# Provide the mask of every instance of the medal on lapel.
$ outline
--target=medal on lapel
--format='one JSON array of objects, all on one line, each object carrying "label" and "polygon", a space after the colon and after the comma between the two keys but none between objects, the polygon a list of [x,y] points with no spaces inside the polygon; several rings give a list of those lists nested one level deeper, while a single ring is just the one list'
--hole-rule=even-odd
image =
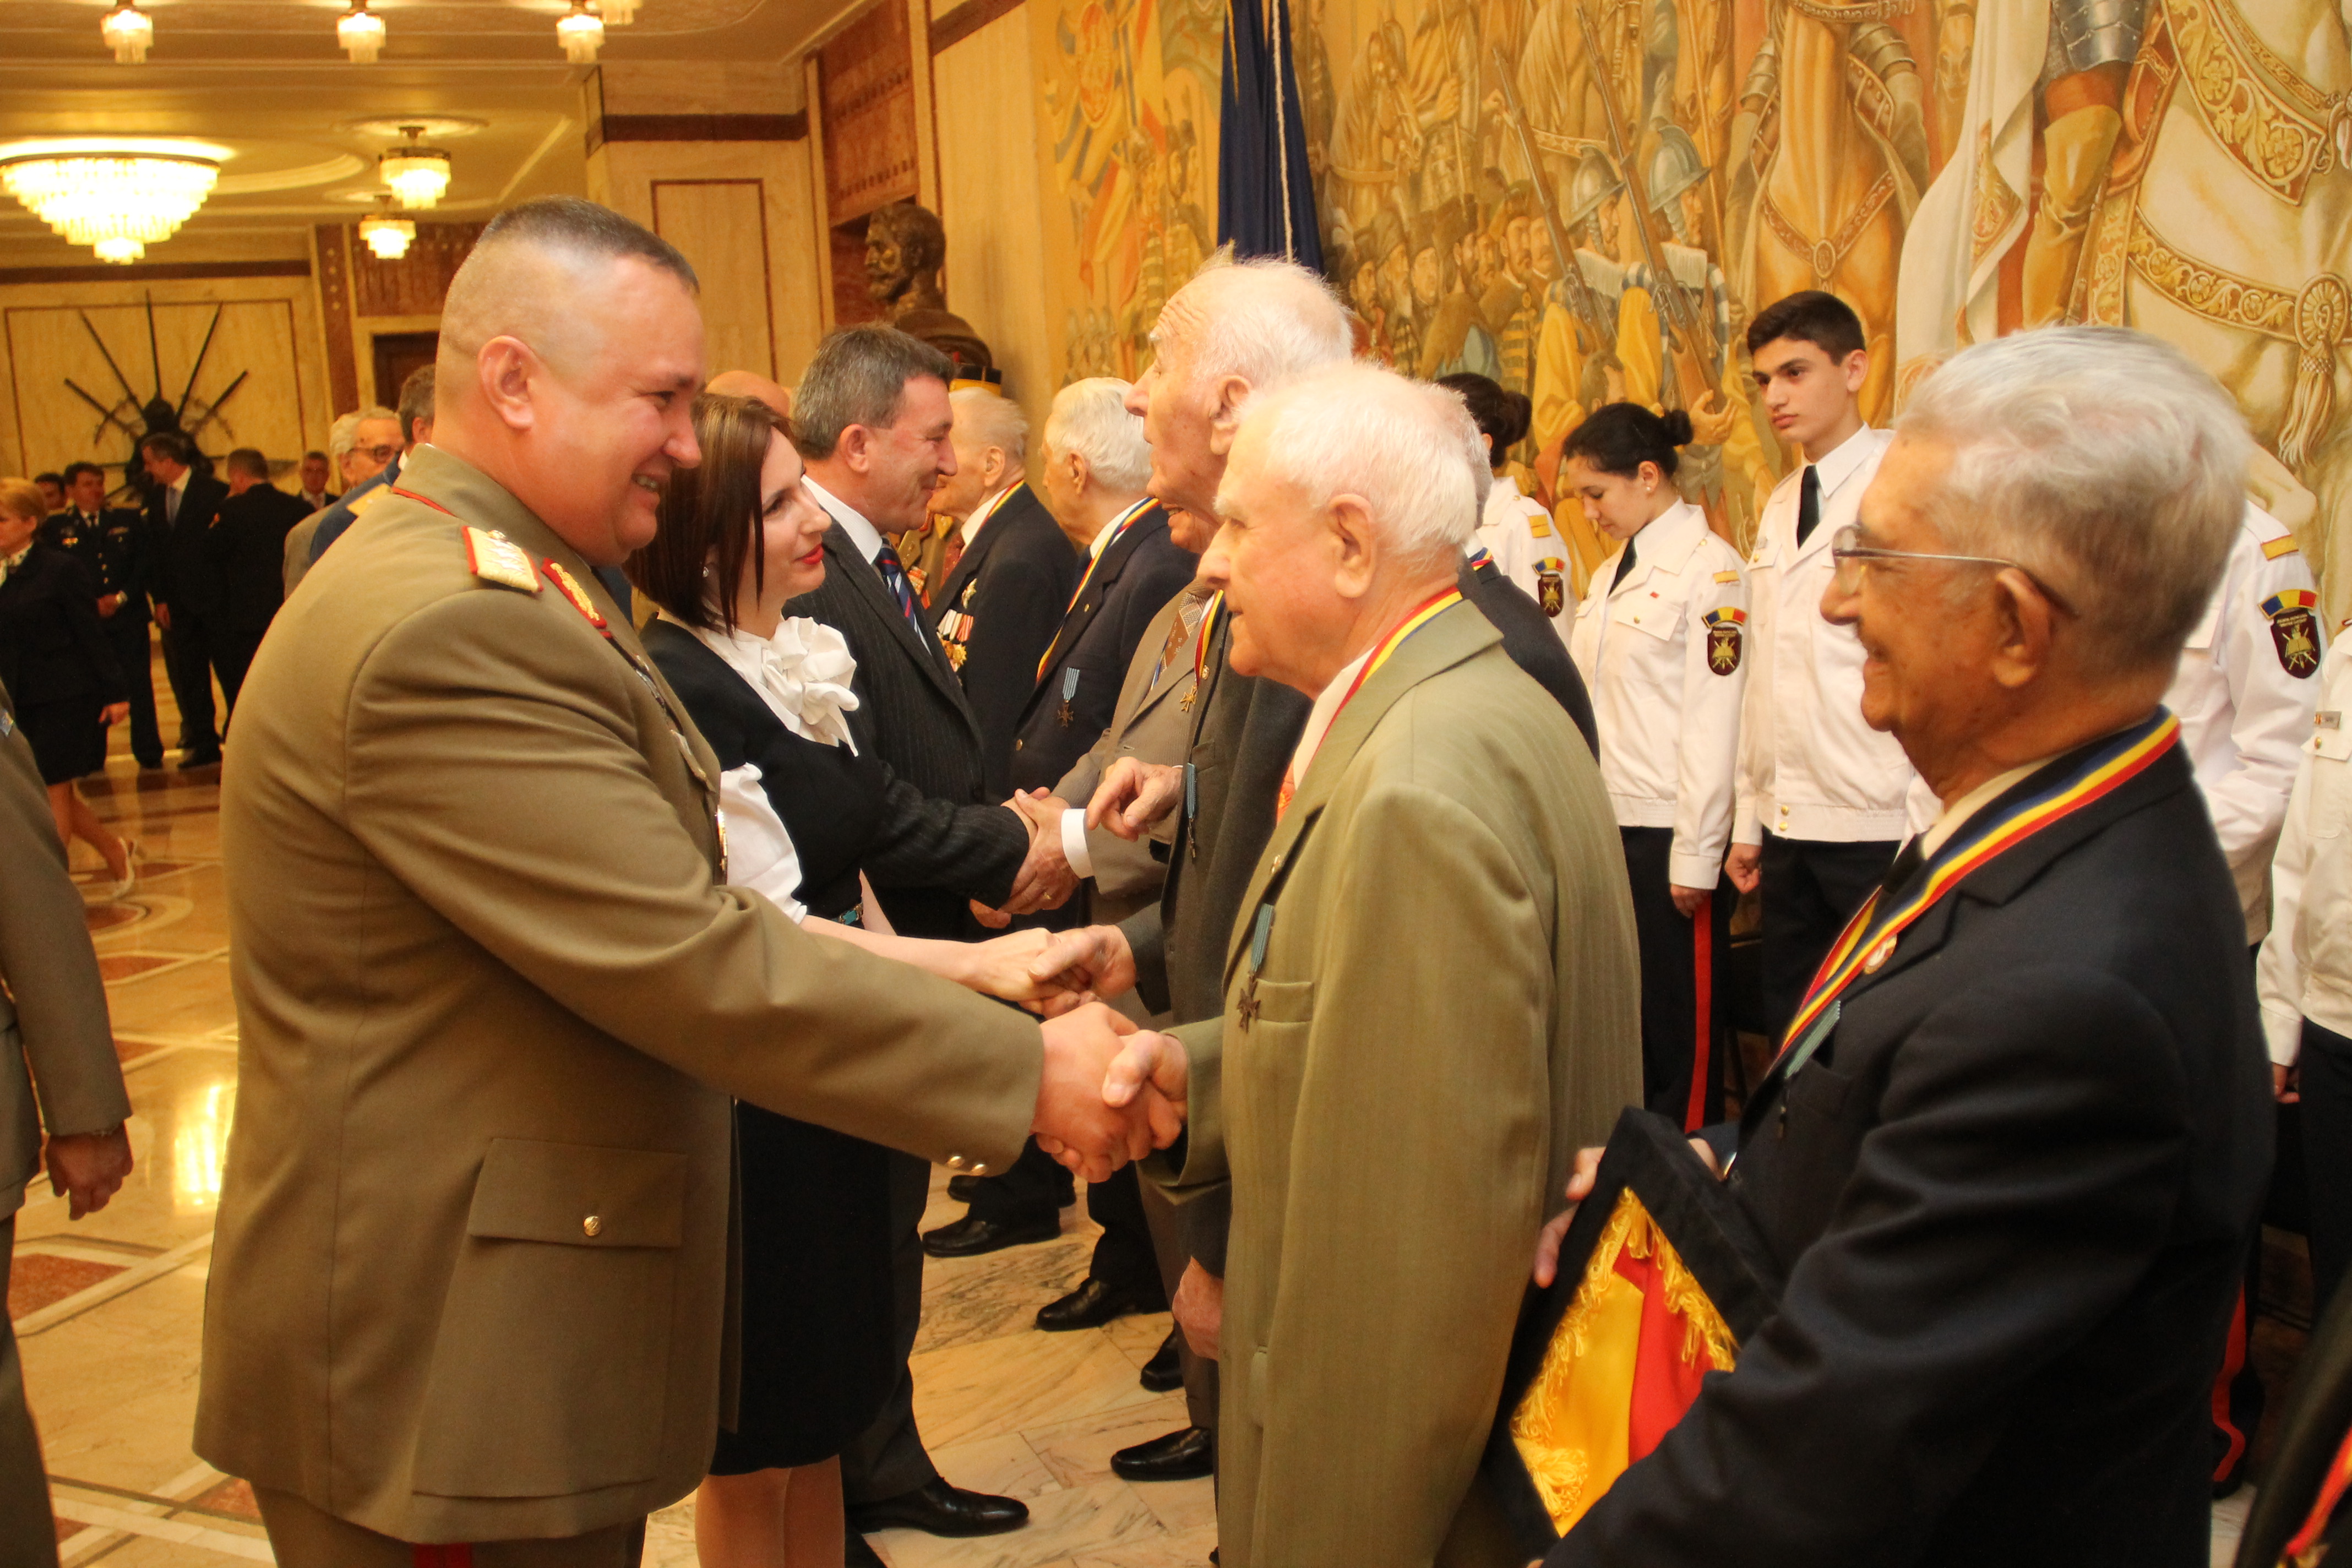
[{"label": "medal on lapel", "polygon": [[1260,1010],[1257,995],[1258,975],[1264,963],[1276,907],[1271,901],[1261,905],[1256,916],[1250,942],[1249,958],[1250,970],[1243,998],[1236,1009],[1237,1026],[1245,1032],[1251,1027]]},{"label": "medal on lapel", "polygon": [[1081,672],[1076,668],[1066,669],[1061,698],[1056,715],[1059,725],[1066,729],[1073,727],[1076,721],[1073,700],[1079,682]]}]

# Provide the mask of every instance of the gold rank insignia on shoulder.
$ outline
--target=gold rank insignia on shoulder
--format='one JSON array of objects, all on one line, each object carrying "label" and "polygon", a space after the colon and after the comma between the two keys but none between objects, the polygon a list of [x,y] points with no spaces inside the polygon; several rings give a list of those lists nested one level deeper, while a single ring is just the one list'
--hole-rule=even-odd
[{"label": "gold rank insignia on shoulder", "polygon": [[1740,574],[1736,570],[1726,570],[1714,574],[1714,582],[1717,584],[1737,583],[1740,578]]},{"label": "gold rank insignia on shoulder", "polygon": [[502,535],[468,525],[464,531],[470,570],[478,579],[508,588],[534,595],[541,591],[539,579],[523,550]]},{"label": "gold rank insignia on shoulder", "polygon": [[559,591],[595,629],[609,636],[606,620],[594,606],[583,586],[562,564],[549,557],[543,563],[543,569]]},{"label": "gold rank insignia on shoulder", "polygon": [[2262,544],[2263,552],[2266,560],[2276,560],[2287,555],[2298,552],[2299,547],[2295,539],[2290,534],[2266,542]]},{"label": "gold rank insignia on shoulder", "polygon": [[1529,531],[1532,537],[1539,539],[1553,537],[1553,531],[1548,520],[1542,517],[1529,514]]}]

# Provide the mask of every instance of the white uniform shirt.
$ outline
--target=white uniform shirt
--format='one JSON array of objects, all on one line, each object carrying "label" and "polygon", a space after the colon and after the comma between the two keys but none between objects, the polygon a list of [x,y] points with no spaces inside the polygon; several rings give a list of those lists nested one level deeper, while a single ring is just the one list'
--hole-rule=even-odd
[{"label": "white uniform shirt", "polygon": [[1766,503],[1748,564],[1753,668],[1747,684],[1733,843],[1759,845],[1764,828],[1782,837],[1831,843],[1901,839],[1910,825],[1906,800],[1914,774],[1894,738],[1870,729],[1860,715],[1864,654],[1853,630],[1824,620],[1819,605],[1835,571],[1830,545],[1838,530],[1855,521],[1860,500],[1893,437],[1890,432],[1864,427],[1820,461],[1820,521],[1801,548],[1795,539],[1803,466],[1785,476]]},{"label": "white uniform shirt", "polygon": [[2352,639],[2339,637],[2324,659],[2313,730],[2305,746],[2272,867],[2272,927],[2258,963],[2258,996],[2273,1062],[2291,1065],[2298,1056],[2301,1021],[2305,1017],[2331,1031],[2352,1037]]},{"label": "white uniform shirt", "polygon": [[1550,517],[1540,503],[1522,493],[1514,475],[1496,475],[1476,534],[1501,573],[1545,608],[1564,644],[1570,640],[1572,625],[1567,604],[1569,569]]},{"label": "white uniform shirt", "polygon": [[1674,828],[1668,879],[1676,885],[1709,889],[1716,886],[1730,839],[1742,695],[1748,680],[1748,586],[1738,552],[1712,532],[1700,507],[1685,501],[1654,520],[1634,537],[1634,564],[1612,590],[1622,548],[1597,568],[1575,617],[1570,648],[1591,695],[1596,717],[1601,772],[1619,825]]},{"label": "white uniform shirt", "polygon": [[2164,703],[2180,719],[2183,742],[2239,888],[2249,944],[2261,941],[2271,926],[2269,869],[2315,709],[2324,646],[2313,575],[2286,525],[2249,502],[2220,587],[2186,646]]}]

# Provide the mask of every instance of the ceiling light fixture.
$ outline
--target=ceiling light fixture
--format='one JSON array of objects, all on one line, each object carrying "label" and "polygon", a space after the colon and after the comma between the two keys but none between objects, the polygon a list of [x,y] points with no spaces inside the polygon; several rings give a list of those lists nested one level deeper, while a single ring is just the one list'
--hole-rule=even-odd
[{"label": "ceiling light fixture", "polygon": [[361,220],[357,226],[360,237],[379,260],[397,260],[405,255],[416,235],[416,226],[413,220],[394,215],[388,210],[391,197],[380,198],[387,208]]},{"label": "ceiling light fixture", "polygon": [[338,19],[337,27],[339,40],[354,63],[374,63],[385,38],[386,29],[384,21],[368,10],[368,0],[352,0],[352,8]]},{"label": "ceiling light fixture", "polygon": [[121,4],[105,16],[101,23],[102,36],[119,63],[132,64],[143,63],[153,34],[152,21],[139,9],[134,0],[121,0]]},{"label": "ceiling light fixture", "polygon": [[597,0],[597,10],[606,26],[627,26],[634,22],[639,10],[641,0]]},{"label": "ceiling light fixture", "polygon": [[405,209],[431,208],[446,190],[450,182],[451,162],[447,153],[418,144],[416,139],[423,132],[419,125],[404,125],[401,128],[408,142],[380,155],[378,162],[381,178]]},{"label": "ceiling light fixture", "polygon": [[557,21],[557,31],[568,61],[573,64],[587,64],[595,62],[604,37],[604,25],[601,17],[588,7],[584,0],[572,0],[571,12]]},{"label": "ceiling light fixture", "polygon": [[199,209],[213,188],[227,150],[205,143],[112,138],[79,138],[15,143],[0,149],[0,185],[72,244],[90,246],[101,260],[124,264],[140,258],[147,245],[165,239]]}]

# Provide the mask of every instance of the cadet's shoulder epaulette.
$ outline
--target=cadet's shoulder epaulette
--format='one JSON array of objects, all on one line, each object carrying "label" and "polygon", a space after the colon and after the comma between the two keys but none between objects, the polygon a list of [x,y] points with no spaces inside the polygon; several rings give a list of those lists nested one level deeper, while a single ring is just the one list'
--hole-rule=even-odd
[{"label": "cadet's shoulder epaulette", "polygon": [[1713,580],[1717,584],[1733,583],[1740,580],[1740,573],[1735,569],[1717,572]]},{"label": "cadet's shoulder epaulette", "polygon": [[524,550],[500,533],[468,525],[464,530],[470,570],[478,580],[536,595],[541,590],[541,581]]},{"label": "cadet's shoulder epaulette", "polygon": [[2294,537],[2290,533],[2263,542],[2261,547],[2265,559],[2275,560],[2298,552],[2299,546]]}]

